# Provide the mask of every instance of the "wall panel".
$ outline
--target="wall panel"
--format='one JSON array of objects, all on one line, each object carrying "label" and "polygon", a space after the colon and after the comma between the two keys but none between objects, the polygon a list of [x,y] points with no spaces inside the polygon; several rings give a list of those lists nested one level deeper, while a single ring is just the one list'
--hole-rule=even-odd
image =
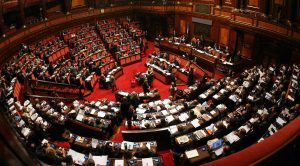
[{"label": "wall panel", "polygon": [[229,36],[230,32],[229,28],[225,27],[221,27],[220,29],[219,42],[221,44],[228,46],[229,42]]}]

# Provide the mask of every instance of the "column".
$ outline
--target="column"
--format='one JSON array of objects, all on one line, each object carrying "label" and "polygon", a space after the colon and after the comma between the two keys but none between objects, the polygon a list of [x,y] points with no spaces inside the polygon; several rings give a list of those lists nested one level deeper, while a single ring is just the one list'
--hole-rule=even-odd
[{"label": "column", "polygon": [[215,4],[216,7],[221,7],[222,5],[222,0],[215,0],[214,4]]},{"label": "column", "polygon": [[95,0],[90,0],[89,5],[89,7],[93,9],[94,7],[95,9]]},{"label": "column", "polygon": [[20,18],[21,26],[25,28],[26,27],[25,22],[25,11],[24,10],[25,4],[24,0],[18,0],[19,10]]},{"label": "column", "polygon": [[259,6],[260,10],[259,11],[267,16],[269,13],[269,7],[268,0],[260,0],[259,2]]},{"label": "column", "polygon": [[46,16],[47,18],[46,11],[47,13],[46,9],[47,11],[46,6],[46,0],[40,0],[40,5],[41,3],[40,10],[41,14],[40,12],[42,19],[47,20]]},{"label": "column", "polygon": [[286,1],[285,12],[286,10],[286,20],[291,23],[291,21],[295,20],[294,19],[295,11],[297,11],[297,2],[293,0],[288,0],[290,1]]},{"label": "column", "polygon": [[0,35],[4,35],[5,31],[4,33],[4,25],[3,10],[3,0],[0,0]]},{"label": "column", "polygon": [[69,14],[70,13],[72,0],[64,0],[65,12],[67,14]]}]

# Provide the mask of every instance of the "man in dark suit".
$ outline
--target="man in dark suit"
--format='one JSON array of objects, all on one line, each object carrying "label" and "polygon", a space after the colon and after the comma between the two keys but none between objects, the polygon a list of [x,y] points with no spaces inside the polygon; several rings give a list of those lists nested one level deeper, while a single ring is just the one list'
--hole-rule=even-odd
[{"label": "man in dark suit", "polygon": [[129,103],[127,98],[125,96],[122,101],[120,106],[121,114],[124,119],[125,116],[126,118],[130,107],[130,103]]},{"label": "man in dark suit", "polygon": [[149,91],[149,85],[146,79],[143,83],[142,87],[144,92],[144,93],[148,93]]},{"label": "man in dark suit", "polygon": [[189,68],[188,79],[188,85],[192,85],[193,83],[194,76],[194,72],[192,67]]}]

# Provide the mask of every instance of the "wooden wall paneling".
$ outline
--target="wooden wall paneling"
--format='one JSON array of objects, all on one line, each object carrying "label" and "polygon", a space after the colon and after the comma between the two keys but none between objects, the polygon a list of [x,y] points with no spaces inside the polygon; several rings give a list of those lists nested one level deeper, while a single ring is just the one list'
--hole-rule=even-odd
[{"label": "wooden wall paneling", "polygon": [[190,30],[189,33],[189,37],[194,37],[195,35],[194,30],[194,26],[192,20],[190,23],[189,21],[189,26]]},{"label": "wooden wall paneling", "polygon": [[227,7],[231,7],[236,8],[237,6],[236,7],[237,3],[237,0],[222,0],[222,6]]},{"label": "wooden wall paneling", "polygon": [[227,27],[223,26],[220,28],[219,39],[220,40],[218,40],[220,44],[227,46],[228,46],[229,42],[230,34],[230,29]]},{"label": "wooden wall paneling", "polygon": [[179,23],[180,29],[180,31],[178,31],[182,34],[185,34],[186,32],[186,27],[187,29],[186,25],[187,27],[187,23],[185,19],[180,19],[180,25]]},{"label": "wooden wall paneling", "polygon": [[270,0],[259,0],[259,12],[264,13],[262,14],[268,15],[269,11],[269,3],[268,5],[269,1]]},{"label": "wooden wall paneling", "polygon": [[260,6],[259,2],[261,1],[259,0],[248,0],[248,6],[256,8],[259,8]]},{"label": "wooden wall paneling", "polygon": [[220,26],[220,22],[219,22],[215,20],[214,20],[212,24],[211,33],[211,39],[214,41],[219,41]]},{"label": "wooden wall paneling", "polygon": [[214,3],[214,4],[216,7],[220,7],[224,4],[222,4],[222,0],[215,0]]},{"label": "wooden wall paneling", "polygon": [[258,12],[262,12],[263,13],[261,10],[261,0],[248,0],[247,5],[247,9],[250,10]]},{"label": "wooden wall paneling", "polygon": [[22,27],[25,23],[25,14],[24,7],[25,9],[25,4],[24,0],[18,0],[19,9],[20,15],[20,22]]},{"label": "wooden wall paneling", "polygon": [[0,35],[2,36],[5,32],[4,33],[5,26],[3,14],[3,1],[1,0],[0,3]]},{"label": "wooden wall paneling", "polygon": [[167,28],[168,34],[173,34],[174,30],[176,31],[175,27],[177,26],[176,21],[176,17],[174,16],[169,16],[168,18],[167,16],[168,30]]},{"label": "wooden wall paneling", "polygon": [[233,53],[235,52],[238,40],[238,35],[237,31],[236,31],[232,29],[230,31],[230,36],[229,40],[230,40],[228,47],[229,47],[229,51],[232,53]]},{"label": "wooden wall paneling", "polygon": [[71,9],[72,5],[72,0],[64,0],[64,4],[63,2],[64,6],[64,9],[66,13],[69,13]]},{"label": "wooden wall paneling", "polygon": [[294,48],[294,50],[292,52],[291,62],[296,63],[298,63],[299,65],[300,61],[300,49],[298,48]]},{"label": "wooden wall paneling", "polygon": [[178,33],[181,34],[186,34],[187,30],[186,32],[187,28],[187,24],[191,25],[190,22],[191,22],[191,18],[190,16],[178,14],[178,15],[175,16],[175,28],[177,35]]},{"label": "wooden wall paneling", "polygon": [[245,33],[244,33],[243,37],[243,41],[242,45],[241,54],[245,57],[249,59],[253,58],[252,57],[252,54],[254,47],[253,48],[255,41],[255,36],[253,34]]},{"label": "wooden wall paneling", "polygon": [[72,9],[75,8],[85,6],[85,0],[71,0],[72,2]]},{"label": "wooden wall paneling", "polygon": [[243,32],[241,32],[240,30],[235,32],[237,32],[237,38],[235,50],[233,53],[237,53],[237,52],[242,50],[243,36]]}]

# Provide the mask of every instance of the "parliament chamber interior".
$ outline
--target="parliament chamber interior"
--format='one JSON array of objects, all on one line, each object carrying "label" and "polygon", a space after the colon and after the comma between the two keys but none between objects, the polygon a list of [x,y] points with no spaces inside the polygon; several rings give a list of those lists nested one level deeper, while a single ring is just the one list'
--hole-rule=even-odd
[{"label": "parliament chamber interior", "polygon": [[0,130],[0,165],[5,166],[29,165],[98,166],[184,166],[203,165],[207,166],[224,165],[300,165],[300,96],[299,91],[300,71],[300,0],[294,0],[0,0]]}]

